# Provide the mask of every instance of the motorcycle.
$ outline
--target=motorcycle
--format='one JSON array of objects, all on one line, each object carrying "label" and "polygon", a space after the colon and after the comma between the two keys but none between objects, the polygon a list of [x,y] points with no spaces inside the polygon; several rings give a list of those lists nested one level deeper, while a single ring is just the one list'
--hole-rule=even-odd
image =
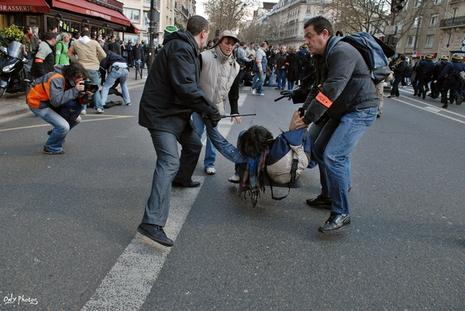
[{"label": "motorcycle", "polygon": [[22,44],[16,41],[12,41],[7,48],[4,47],[0,48],[0,52],[3,53],[2,58],[0,61],[0,97],[2,97],[6,92],[11,93],[26,92],[28,83],[27,76],[25,66],[27,66],[27,59],[22,57]]}]

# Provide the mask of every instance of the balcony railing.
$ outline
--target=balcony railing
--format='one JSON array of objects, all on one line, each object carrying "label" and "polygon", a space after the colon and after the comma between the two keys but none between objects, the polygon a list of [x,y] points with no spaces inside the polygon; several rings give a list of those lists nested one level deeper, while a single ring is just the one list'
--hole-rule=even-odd
[{"label": "balcony railing", "polygon": [[440,28],[448,28],[464,26],[465,28],[465,16],[460,16],[458,17],[450,18],[441,20],[440,23]]}]

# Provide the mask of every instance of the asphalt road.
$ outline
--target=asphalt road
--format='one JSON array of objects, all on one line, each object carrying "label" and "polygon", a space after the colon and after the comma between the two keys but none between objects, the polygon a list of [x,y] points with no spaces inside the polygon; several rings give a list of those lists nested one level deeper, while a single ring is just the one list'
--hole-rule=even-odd
[{"label": "asphalt road", "polygon": [[[318,170],[308,170],[302,177],[300,188],[292,189],[290,196],[282,201],[273,201],[268,190],[255,208],[237,196],[236,187],[226,181],[233,171],[233,165],[218,155],[216,175],[205,177],[201,160],[194,175],[204,183],[196,192],[175,191],[176,207],[185,211],[185,221],[173,210],[172,218],[179,228],[175,245],[169,252],[147,241],[141,244],[141,257],[164,255],[159,271],[153,278],[139,285],[146,294],[133,297],[136,307],[126,308],[115,298],[120,307],[94,307],[86,310],[386,310],[465,310],[465,220],[464,211],[465,191],[465,106],[450,106],[449,112],[443,112],[438,101],[414,99],[407,91],[398,99],[386,99],[385,113],[363,137],[352,159],[352,191],[350,195],[352,224],[337,234],[322,235],[316,229],[328,216],[328,212],[307,208],[305,200],[319,193]],[[48,127],[28,127],[43,124],[40,119],[29,117],[0,125],[0,310],[81,310],[96,294],[134,240],[149,191],[155,162],[155,155],[148,132],[137,124],[137,106],[109,108],[103,116],[91,115],[68,135],[63,156],[47,156],[40,153]],[[258,114],[239,125],[226,126],[229,139],[234,142],[239,131],[253,124],[265,125],[276,135],[287,126],[292,111],[297,108],[286,101],[273,103],[278,91],[268,89],[265,97],[246,95],[240,112]],[[9,303],[7,297],[17,298],[22,295],[38,303]],[[142,88],[131,89],[133,104],[138,102]],[[121,279],[122,284],[131,284],[139,275],[132,275],[132,279]],[[138,264],[130,259],[123,266],[129,269]]]}]

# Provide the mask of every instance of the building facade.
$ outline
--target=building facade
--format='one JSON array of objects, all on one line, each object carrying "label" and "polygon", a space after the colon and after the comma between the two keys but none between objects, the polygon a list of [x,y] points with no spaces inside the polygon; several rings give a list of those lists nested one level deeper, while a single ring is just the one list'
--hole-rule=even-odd
[{"label": "building facade", "polygon": [[[195,14],[196,3],[195,0],[154,0],[154,23],[155,43],[161,43],[163,40],[163,35],[165,27],[169,25],[175,25],[181,29],[185,29],[188,19]],[[150,32],[150,12],[151,0],[123,0],[124,4],[124,13],[131,21],[134,25],[140,29],[140,35],[135,35],[125,34],[125,41],[129,37],[132,41],[143,40],[148,43]]]},{"label": "building facade", "polygon": [[20,26],[37,26],[40,34],[51,30],[57,27],[59,32],[80,32],[84,27],[89,28],[93,36],[109,36],[115,33],[134,33],[139,31],[123,13],[123,3],[115,0],[30,0],[26,1],[8,0],[2,0],[0,3],[0,27],[6,27],[13,24]]},{"label": "building facade", "polygon": [[439,46],[438,53],[441,55],[447,55],[455,53],[460,53],[465,56],[465,1],[461,0],[450,0],[447,4],[444,16],[441,19],[439,25],[440,31]]},{"label": "building facade", "polygon": [[299,47],[304,43],[304,35],[303,24],[310,18],[319,15],[324,16],[333,21],[333,17],[332,10],[328,7],[332,0],[280,0],[269,13],[266,14],[261,18],[263,27],[267,29],[267,38],[270,43],[274,45],[279,44],[283,44],[288,46]]}]

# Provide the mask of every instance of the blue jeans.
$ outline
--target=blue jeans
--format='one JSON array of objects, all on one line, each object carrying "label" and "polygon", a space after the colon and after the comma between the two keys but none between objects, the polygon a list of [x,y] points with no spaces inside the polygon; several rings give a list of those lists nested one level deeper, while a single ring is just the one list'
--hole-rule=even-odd
[{"label": "blue jeans", "polygon": [[117,79],[120,79],[120,83],[122,91],[123,99],[125,104],[130,104],[131,102],[127,85],[126,81],[128,76],[128,68],[119,68],[118,70],[112,69],[108,75],[103,85],[101,93],[101,100],[104,106],[105,105],[108,95],[109,90],[114,84]]},{"label": "blue jeans", "polygon": [[251,88],[253,89],[256,89],[257,88],[257,84],[259,80],[258,73],[254,73],[256,74],[253,77],[252,84]]},{"label": "blue jeans", "polygon": [[284,90],[286,83],[286,70],[284,69],[279,69],[277,73],[277,86],[280,90]]},{"label": "blue jeans", "polygon": [[[195,131],[200,138],[204,132],[204,128],[206,127],[207,133],[207,137],[211,143],[225,158],[234,163],[242,163],[246,162],[246,159],[233,144],[229,143],[223,136],[219,131],[217,127],[212,127],[209,122],[205,123],[201,116],[197,113],[192,113],[192,123]],[[210,166],[214,166],[214,161],[215,159],[213,155],[213,162],[208,162],[207,159],[207,154],[206,154],[204,164],[205,164],[205,168]],[[208,149],[207,148],[206,152],[207,153]],[[209,164],[209,166],[206,165]]]},{"label": "blue jeans", "polygon": [[256,89],[255,87],[257,93],[259,94],[263,93],[263,87],[265,79],[265,72],[262,71],[262,73],[258,72],[255,74],[259,77],[258,78],[256,85]]},{"label": "blue jeans", "polygon": [[[205,169],[209,167],[214,167],[215,165],[216,154],[215,149],[212,144],[207,134],[207,138],[206,147],[204,161],[204,167]],[[205,126],[204,120],[202,118],[198,113],[194,113],[192,116],[192,120],[194,129],[198,136],[201,138],[203,134]]]},{"label": "blue jeans", "polygon": [[[88,78],[92,83],[92,84],[99,85],[100,87],[101,82],[100,78],[100,74],[99,70],[87,70]],[[95,109],[101,108],[101,109],[105,108],[103,106],[101,95],[99,91],[97,91],[93,96],[93,100],[95,107]]]},{"label": "blue jeans", "polygon": [[324,180],[326,182],[329,194],[332,201],[331,212],[338,214],[349,214],[348,190],[350,186],[351,154],[362,136],[370,125],[374,124],[378,111],[377,107],[358,110],[345,114],[341,119],[339,124],[330,138],[323,153],[318,154],[318,150],[313,151],[316,155],[315,159],[318,163],[319,167],[323,168],[322,185]]},{"label": "blue jeans", "polygon": [[44,147],[53,152],[59,152],[63,150],[63,144],[66,136],[70,130],[70,126],[68,122],[56,112],[50,108],[45,108],[41,109],[32,109],[33,113],[48,123],[50,123],[53,127],[52,131],[49,137],[44,146]]},{"label": "blue jeans", "polygon": [[142,223],[153,224],[161,226],[165,226],[169,212],[172,181],[175,179],[180,182],[186,182],[190,181],[199,157],[201,151],[202,145],[196,133],[189,127],[184,130],[179,139],[182,148],[181,157],[179,157],[178,150],[178,139],[173,133],[153,130],[149,130],[151,134],[153,144],[157,155],[156,166],[153,176],[151,193],[146,205]]},{"label": "blue jeans", "polygon": [[295,81],[288,81],[288,90],[290,91],[294,89],[294,87]]}]

